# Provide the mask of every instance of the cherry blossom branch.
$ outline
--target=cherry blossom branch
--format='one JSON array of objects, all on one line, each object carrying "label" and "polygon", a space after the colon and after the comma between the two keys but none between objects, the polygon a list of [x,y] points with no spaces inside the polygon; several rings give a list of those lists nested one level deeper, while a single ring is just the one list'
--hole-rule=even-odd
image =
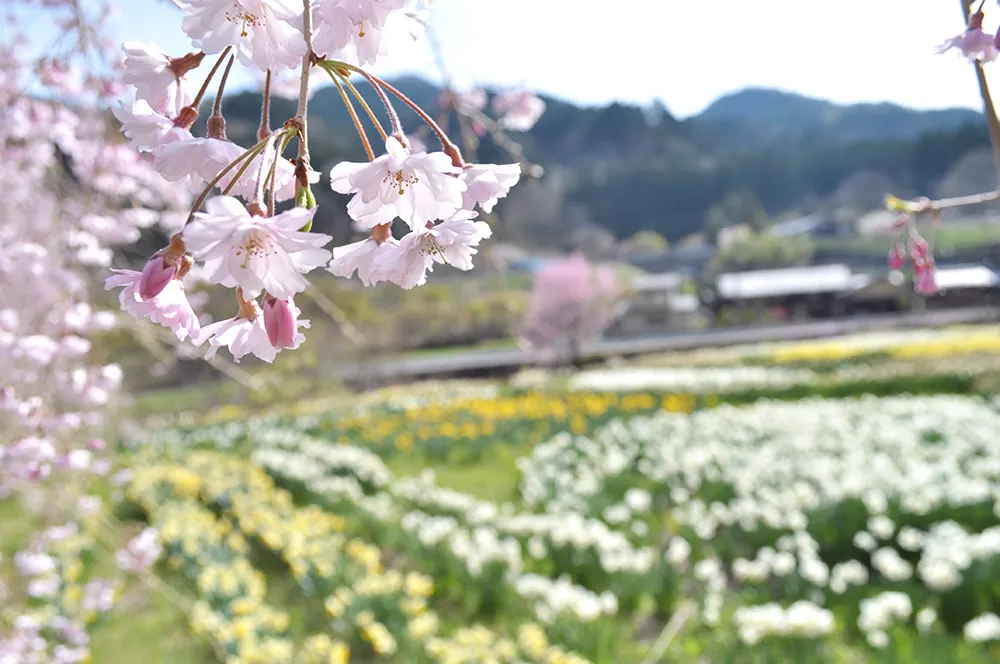
[{"label": "cherry blossom branch", "polygon": [[[301,70],[299,96],[296,116],[294,122],[298,130],[298,150],[296,162],[296,174],[297,186],[305,190],[309,190],[308,173],[310,166],[310,157],[308,143],[307,119],[310,71],[314,57],[312,39],[312,27],[311,4],[310,0],[303,0],[303,31],[306,47]],[[299,201],[297,196],[296,202],[297,206]]]},{"label": "cherry blossom branch", "polygon": [[270,104],[271,82],[272,73],[269,68],[266,72],[265,77],[263,93],[260,125],[258,129],[257,137],[260,140],[271,134],[270,125]]},{"label": "cherry blossom branch", "polygon": [[231,50],[231,46],[227,46],[223,51],[218,59],[208,74],[191,105],[193,108],[197,109],[203,98],[212,79],[224,60]]},{"label": "cherry blossom branch", "polygon": [[356,86],[352,83],[348,77],[341,77],[342,82],[352,93],[358,102],[364,109],[377,130],[383,142],[388,138],[387,134],[368,103],[364,99],[358,90]]},{"label": "cherry blossom branch", "polygon": [[335,84],[348,111],[368,157],[370,161],[374,161],[375,157],[369,140],[353,105],[346,93],[339,77],[331,72],[328,72]]},{"label": "cherry blossom branch", "polygon": [[905,201],[892,196],[887,196],[885,204],[888,209],[913,214],[917,214],[992,202],[1000,200],[1000,190],[971,195],[935,200],[920,198],[910,201]]}]

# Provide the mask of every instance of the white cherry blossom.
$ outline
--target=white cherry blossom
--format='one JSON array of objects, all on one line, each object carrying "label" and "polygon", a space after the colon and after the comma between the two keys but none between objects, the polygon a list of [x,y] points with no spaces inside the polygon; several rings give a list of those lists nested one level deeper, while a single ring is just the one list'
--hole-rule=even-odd
[{"label": "white cherry blossom", "polygon": [[138,99],[131,106],[119,101],[119,108],[112,108],[112,113],[122,124],[122,132],[130,141],[131,147],[143,152],[152,152],[155,148],[164,143],[174,126],[172,120],[153,109],[144,99]]},{"label": "white cherry blossom", "polygon": [[182,108],[191,104],[194,98],[194,92],[190,83],[183,76],[178,77],[171,67],[171,59],[158,46],[135,41],[127,41],[122,48],[125,54],[123,82],[135,86],[137,99],[146,101],[152,109],[169,116],[175,116]]},{"label": "white cherry blossom", "polygon": [[462,171],[453,165],[450,157],[441,152],[429,153],[411,153],[394,136],[386,140],[386,153],[369,163],[341,162],[331,170],[331,188],[339,193],[356,194],[347,208],[351,217],[360,224],[373,227],[399,217],[416,230],[424,227],[429,222],[449,217],[462,207],[462,195],[467,185],[456,176]]},{"label": "white cherry blossom", "polygon": [[485,213],[490,213],[500,198],[504,198],[520,178],[521,169],[520,164],[497,165],[493,164],[477,164],[465,168],[459,177],[466,183],[467,188],[463,195],[463,209],[472,210],[478,204]]},{"label": "white cherry blossom", "polygon": [[263,70],[279,67],[293,67],[300,64],[306,48],[300,28],[303,3],[292,0],[186,0],[188,15],[183,19],[182,27],[196,47],[209,54],[219,53],[228,46],[233,46],[240,63],[247,67],[253,64]]},{"label": "white cherry blossom", "polygon": [[327,262],[332,254],[321,247],[330,241],[330,236],[316,233],[304,233],[299,230],[312,219],[316,209],[294,208],[270,218],[254,216],[235,198],[223,196],[211,199],[206,206],[207,213],[198,213],[182,232],[188,250],[205,261],[206,276],[211,281],[229,287],[241,287],[248,297],[255,297],[265,290],[276,298],[285,299],[305,289],[308,284],[302,275]]}]

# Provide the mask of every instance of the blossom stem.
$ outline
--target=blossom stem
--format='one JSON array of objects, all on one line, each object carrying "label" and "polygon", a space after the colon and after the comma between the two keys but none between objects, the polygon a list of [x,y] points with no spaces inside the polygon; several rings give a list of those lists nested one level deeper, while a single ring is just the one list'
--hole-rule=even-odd
[{"label": "blossom stem", "polygon": [[260,124],[257,135],[259,141],[271,134],[270,125],[270,98],[271,80],[272,74],[270,68],[266,72],[262,99],[261,116]]},{"label": "blossom stem", "polygon": [[329,72],[331,77],[335,84],[350,115],[370,161],[374,161],[374,155],[372,147],[355,109],[350,99],[347,95],[341,82],[339,77],[331,72]]},{"label": "blossom stem", "polygon": [[277,133],[266,138],[265,146],[262,152],[262,157],[261,162],[256,179],[256,186],[254,198],[251,204],[255,203],[260,206],[263,202],[269,173],[269,165],[270,160],[266,157],[270,156],[272,148],[277,156],[277,152],[276,139],[281,137],[281,133]]},{"label": "blossom stem", "polygon": [[362,71],[362,75],[370,80],[374,80],[412,109],[436,134],[442,145],[443,151],[451,157],[454,165],[461,168],[465,166],[465,162],[457,145],[453,143],[447,135],[435,121],[420,107],[392,85],[377,77]]},{"label": "blossom stem", "polygon": [[385,92],[386,88],[409,106],[431,127],[442,141],[442,145],[450,145],[457,152],[458,148],[452,144],[445,133],[433,119],[417,105],[383,80],[356,66],[338,61],[327,60],[328,66],[332,67],[331,76],[334,72],[346,80],[349,76],[349,72],[353,71],[365,78],[379,97],[383,104],[389,117],[392,128],[393,134],[401,137],[404,136],[400,119]]},{"label": "blossom stem", "polygon": [[[977,60],[974,64],[978,87],[983,104],[992,150],[997,179],[997,185],[1000,189],[1000,121],[990,91],[983,64]],[[968,24],[973,15],[972,8],[973,0],[961,0],[964,18]],[[984,0],[977,11],[981,12],[985,4]]]},{"label": "blossom stem", "polygon": [[209,84],[222,63],[231,50],[231,46],[227,46],[223,51],[218,59],[208,74],[191,105],[193,108],[197,109],[203,98]]},{"label": "blossom stem", "polygon": [[[252,163],[252,158],[261,152],[266,144],[266,140],[262,140],[250,148],[219,172],[213,180],[209,182],[198,197],[193,205],[185,225],[193,219],[194,215],[201,207],[215,186],[238,164],[245,161],[244,167],[241,172],[245,172],[247,164]],[[239,178],[233,178],[233,183]],[[231,189],[232,182],[227,190]]]},{"label": "blossom stem", "polygon": [[223,73],[215,100],[213,106],[213,116],[221,116],[221,111],[222,99],[229,74],[234,63],[235,56],[231,56]]},{"label": "blossom stem", "polygon": [[376,128],[383,142],[388,138],[387,134],[378,120],[370,106],[364,99],[354,84],[350,81],[348,77],[342,77],[341,79],[346,87],[350,90],[359,103],[364,109]]}]

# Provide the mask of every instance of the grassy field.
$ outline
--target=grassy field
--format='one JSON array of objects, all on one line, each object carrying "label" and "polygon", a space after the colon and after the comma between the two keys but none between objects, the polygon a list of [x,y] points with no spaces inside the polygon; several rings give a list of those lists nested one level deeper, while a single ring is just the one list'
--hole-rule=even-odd
[{"label": "grassy field", "polygon": [[[999,656],[1000,630],[990,626],[1000,607],[1000,469],[1000,401],[994,397],[1000,345],[993,327],[872,335],[806,344],[780,344],[728,349],[724,357],[695,352],[666,366],[651,360],[554,379],[529,389],[481,381],[403,386],[361,396],[337,392],[287,407],[232,406],[123,442],[135,475],[122,496],[104,492],[109,511],[100,531],[103,544],[85,575],[109,570],[111,552],[146,522],[158,528],[166,552],[154,578],[132,581],[120,590],[119,607],[91,626],[93,662],[215,662],[347,662],[402,662],[618,663],[641,662],[993,662]],[[34,528],[31,516],[0,502],[4,574]],[[177,393],[184,404],[220,401]],[[170,396],[160,393],[155,408],[169,411]]]}]

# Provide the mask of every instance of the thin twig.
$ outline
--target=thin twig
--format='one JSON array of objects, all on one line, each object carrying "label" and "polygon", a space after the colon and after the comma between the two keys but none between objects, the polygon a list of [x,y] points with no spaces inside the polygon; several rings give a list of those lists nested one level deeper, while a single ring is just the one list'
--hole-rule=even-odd
[{"label": "thin twig", "polygon": [[317,288],[311,286],[302,293],[312,299],[323,312],[340,326],[341,330],[348,339],[357,345],[361,346],[365,345],[365,338],[362,332],[351,323],[349,318],[343,310],[330,300]]},{"label": "thin twig", "polygon": [[660,661],[669,646],[673,640],[680,632],[688,620],[696,613],[696,609],[693,603],[687,602],[679,607],[656,640],[641,664],[655,664]]}]

